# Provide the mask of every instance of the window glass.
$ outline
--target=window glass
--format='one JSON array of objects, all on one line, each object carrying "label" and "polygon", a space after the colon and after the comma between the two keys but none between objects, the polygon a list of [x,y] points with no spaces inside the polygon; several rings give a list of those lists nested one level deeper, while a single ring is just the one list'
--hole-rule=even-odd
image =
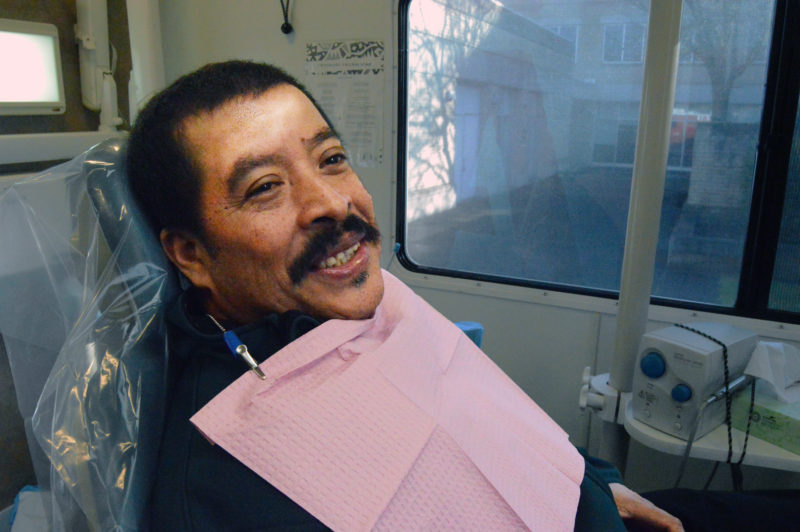
[{"label": "window glass", "polygon": [[766,62],[774,9],[773,0],[736,0],[725,2],[685,0],[681,24],[681,54],[670,138],[666,184],[653,289],[653,295],[723,306],[733,306],[737,296],[748,221],[767,69]]},{"label": "window glass", "polygon": [[769,305],[771,309],[795,312],[800,312],[800,215],[800,150],[800,105],[798,105],[798,113],[796,119],[782,215],[781,226],[770,294]]},{"label": "window glass", "polygon": [[621,62],[623,58],[624,25],[620,24],[608,24],[604,26],[604,41],[603,45],[604,53],[604,60],[607,62]]},{"label": "window glass", "polygon": [[613,23],[604,25],[603,59],[607,62],[618,62],[635,63],[643,61],[643,56],[645,37],[645,25],[640,23],[631,23],[619,24]]},{"label": "window glass", "polygon": [[640,62],[643,60],[644,40],[644,25],[640,24],[626,24],[624,28],[625,30],[623,53],[623,62]]},{"label": "window glass", "polygon": [[578,35],[578,26],[574,24],[563,24],[561,25],[551,25],[545,26],[553,33],[567,40],[571,45],[573,62],[576,58]]},{"label": "window glass", "polygon": [[[405,249],[409,259],[420,267],[613,291],[618,291],[642,85],[649,2],[644,1],[412,0],[408,18],[407,129]],[[765,56],[771,28],[772,0],[734,0],[727,2],[684,1],[681,42],[685,44],[679,69],[654,284],[654,295],[731,306],[735,299],[748,214],[766,70]]]}]

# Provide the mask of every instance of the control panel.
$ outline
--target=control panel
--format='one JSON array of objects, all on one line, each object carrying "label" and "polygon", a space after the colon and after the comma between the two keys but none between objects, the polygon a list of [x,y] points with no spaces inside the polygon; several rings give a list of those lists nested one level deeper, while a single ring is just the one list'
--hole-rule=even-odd
[{"label": "control panel", "polygon": [[[634,417],[643,423],[681,439],[688,439],[701,404],[711,395],[724,386],[723,348],[716,340],[727,346],[729,380],[732,381],[742,373],[758,340],[756,333],[725,324],[708,322],[688,324],[693,331],[675,325],[645,334],[641,342],[634,374],[632,400]],[[706,408],[700,421],[695,437],[699,438],[723,422],[725,414],[723,401],[717,401]]]}]

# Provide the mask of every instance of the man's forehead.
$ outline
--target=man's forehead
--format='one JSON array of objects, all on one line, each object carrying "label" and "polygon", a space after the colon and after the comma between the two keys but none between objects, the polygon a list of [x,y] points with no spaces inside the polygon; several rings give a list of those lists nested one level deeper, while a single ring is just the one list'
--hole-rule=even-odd
[{"label": "man's forehead", "polygon": [[226,123],[232,125],[245,125],[253,121],[263,112],[265,107],[279,107],[286,104],[281,103],[291,98],[300,98],[307,101],[308,105],[314,105],[302,91],[291,85],[282,83],[263,91],[250,94],[243,94],[232,96],[214,107],[209,109],[203,109],[186,117],[182,122],[181,127],[183,131],[202,128],[214,121],[214,128]]},{"label": "man's forehead", "polygon": [[[185,118],[179,128],[178,133],[192,144],[199,144],[209,133],[234,134],[237,130],[246,129],[266,117],[283,118],[269,122],[269,131],[276,131],[302,123],[312,128],[305,132],[303,140],[307,140],[319,133],[323,125],[330,129],[335,137],[340,137],[323,112],[306,93],[293,85],[283,83],[254,94],[238,95],[229,99],[212,109],[200,111]],[[309,113],[313,122],[320,122],[317,126],[308,123]],[[288,113],[291,109],[292,116],[280,116],[282,112]]]}]

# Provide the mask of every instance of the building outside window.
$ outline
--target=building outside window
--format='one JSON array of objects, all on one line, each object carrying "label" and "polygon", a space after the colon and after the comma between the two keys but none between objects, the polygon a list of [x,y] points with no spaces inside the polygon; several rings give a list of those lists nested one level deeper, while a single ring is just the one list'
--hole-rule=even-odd
[{"label": "building outside window", "polygon": [[645,31],[645,25],[638,23],[632,23],[616,24],[604,24],[603,59],[606,63],[642,63],[644,55]]},{"label": "building outside window", "polygon": [[[447,0],[412,0],[408,1],[406,95],[404,195],[400,231],[406,265],[422,271],[613,296],[619,287],[641,95],[649,3],[624,0],[570,0],[558,3],[523,0],[476,0],[457,4]],[[753,279],[742,279],[765,93],[775,0],[737,0],[714,2],[685,0],[681,27],[682,59],[679,65],[652,295],[678,305],[703,305],[734,310],[743,287]],[[776,272],[795,271],[779,256],[776,263],[775,304],[800,313],[800,280]],[[788,186],[781,242],[796,263],[797,204],[790,193],[795,177]],[[564,45],[574,34],[575,54],[566,54]]]},{"label": "building outside window", "polygon": [[576,24],[563,24],[561,25],[546,25],[545,27],[553,33],[566,40],[572,45],[572,58],[574,62],[577,58],[579,26]]}]

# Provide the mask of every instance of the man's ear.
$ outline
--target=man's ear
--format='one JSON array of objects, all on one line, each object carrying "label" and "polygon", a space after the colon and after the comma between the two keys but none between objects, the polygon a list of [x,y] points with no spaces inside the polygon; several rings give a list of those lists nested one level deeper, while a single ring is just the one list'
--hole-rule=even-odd
[{"label": "man's ear", "polygon": [[205,245],[198,237],[191,233],[183,230],[167,229],[161,229],[160,240],[162,248],[169,259],[188,279],[197,288],[212,288],[213,282],[209,273],[210,259],[208,251]]}]

